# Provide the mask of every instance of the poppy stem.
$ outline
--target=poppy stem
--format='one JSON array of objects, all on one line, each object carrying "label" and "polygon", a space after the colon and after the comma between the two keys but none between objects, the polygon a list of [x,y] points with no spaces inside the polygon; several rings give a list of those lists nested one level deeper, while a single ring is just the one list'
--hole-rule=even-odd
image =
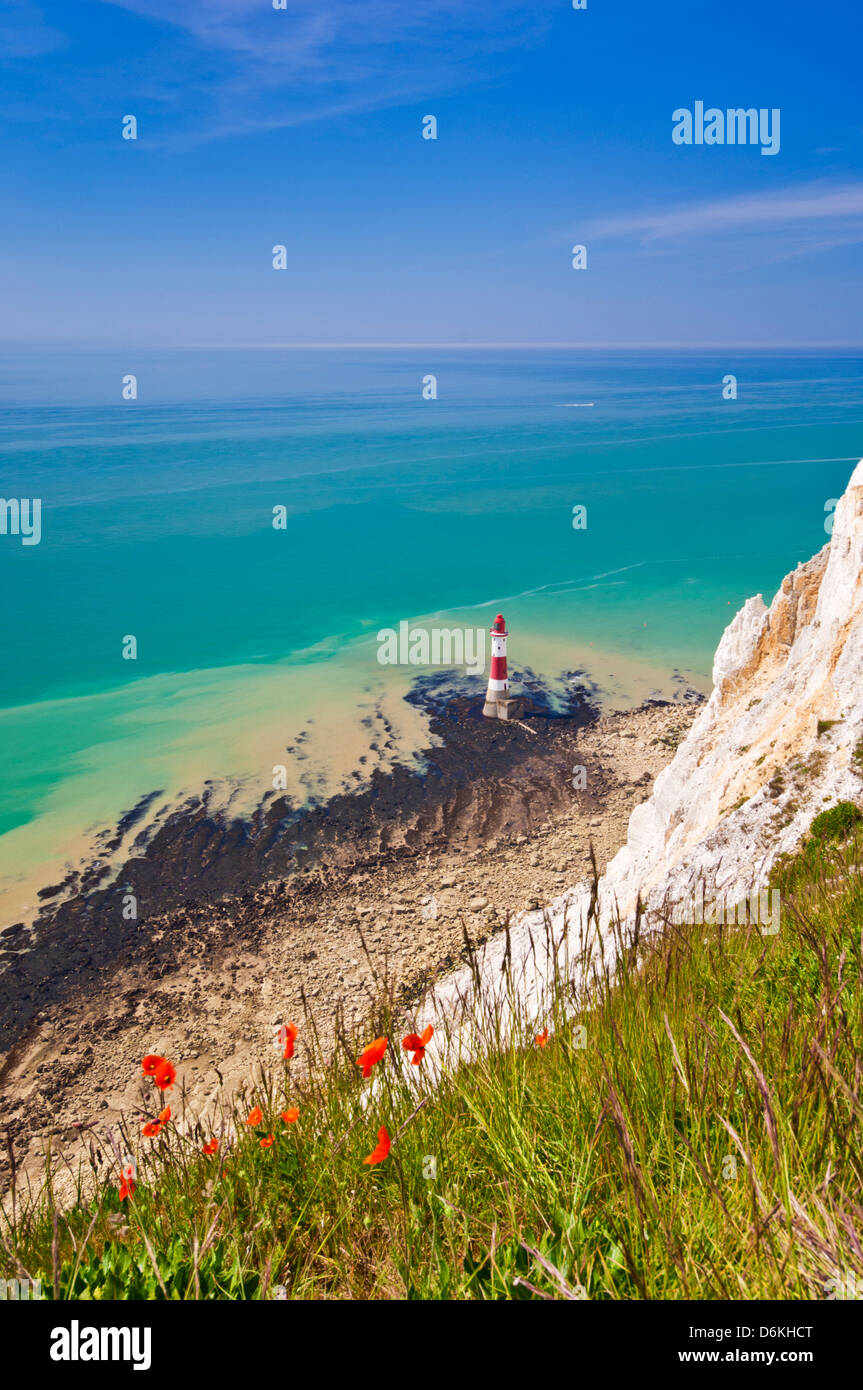
[{"label": "poppy stem", "polygon": [[403,1123],[393,1137],[391,1143],[394,1144],[398,1138],[416,1115],[422,1109],[429,1103],[429,1097],[425,1097],[415,1108]]}]

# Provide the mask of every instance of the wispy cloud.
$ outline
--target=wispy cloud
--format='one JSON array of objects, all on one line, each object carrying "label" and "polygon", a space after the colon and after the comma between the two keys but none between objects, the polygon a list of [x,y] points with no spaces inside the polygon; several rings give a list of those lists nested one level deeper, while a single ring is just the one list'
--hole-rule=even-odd
[{"label": "wispy cloud", "polygon": [[32,0],[7,0],[0,15],[0,52],[6,62],[42,56],[53,52],[64,46],[66,42],[64,35],[56,29],[49,26]]},{"label": "wispy cloud", "polygon": [[142,19],[142,43],[163,27],[174,33],[173,47],[163,39],[159,47],[158,102],[184,111],[186,139],[210,139],[231,134],[287,127],[353,111],[367,111],[410,100],[432,101],[456,89],[495,77],[504,54],[512,54],[541,35],[549,22],[526,0],[369,0],[289,0],[286,10],[274,10],[268,0],[101,0]]},{"label": "wispy cloud", "polygon": [[863,182],[832,184],[816,181],[785,189],[706,200],[664,209],[636,212],[594,222],[587,232],[595,238],[635,238],[645,247],[676,244],[696,239],[767,232],[814,235],[820,245],[852,244],[863,239]]}]

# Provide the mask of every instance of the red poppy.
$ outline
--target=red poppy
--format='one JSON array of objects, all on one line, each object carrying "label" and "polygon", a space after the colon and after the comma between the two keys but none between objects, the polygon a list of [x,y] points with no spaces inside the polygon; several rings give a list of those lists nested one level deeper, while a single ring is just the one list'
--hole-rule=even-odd
[{"label": "red poppy", "polygon": [[536,1035],[535,1040],[536,1045],[540,1047],[545,1047],[547,1043],[549,1034],[548,1026],[541,1033]]},{"label": "red poppy", "polygon": [[164,1057],[154,1054],[147,1054],[142,1061],[142,1069],[145,1075],[154,1076],[159,1067],[166,1061]]},{"label": "red poppy", "polygon": [[259,1143],[262,1148],[268,1148],[274,1144],[274,1135],[271,1134],[260,1139]]},{"label": "red poppy", "polygon": [[122,1201],[134,1194],[136,1184],[134,1180],[130,1179],[123,1179],[119,1185],[119,1200]]},{"label": "red poppy", "polygon": [[160,1113],[158,1117],[159,1123],[163,1125],[169,1123],[171,1116],[171,1112],[170,1107],[165,1107]]},{"label": "red poppy", "polygon": [[212,1138],[208,1143],[203,1146],[202,1152],[209,1157],[215,1154],[219,1146],[219,1142],[217,1138]]},{"label": "red poppy", "polygon": [[388,1037],[379,1037],[366,1047],[357,1060],[357,1065],[362,1067],[364,1080],[370,1077],[372,1068],[383,1058],[388,1044]]},{"label": "red poppy", "polygon": [[285,1027],[282,1033],[284,1044],[284,1051],[283,1056],[285,1060],[291,1059],[294,1054],[294,1045],[299,1031],[297,1026],[293,1023],[289,1023]]},{"label": "red poppy", "polygon": [[263,1119],[261,1108],[256,1105],[250,1112],[246,1122],[248,1126],[254,1127],[261,1124]]},{"label": "red poppy", "polygon": [[414,1033],[409,1034],[402,1039],[402,1046],[404,1050],[413,1052],[412,1065],[419,1065],[425,1054],[425,1048],[430,1041],[434,1031],[432,1025],[428,1025],[421,1035]]},{"label": "red poppy", "polygon": [[172,1087],[176,1078],[176,1069],[172,1063],[163,1058],[153,1075],[154,1084],[161,1090],[164,1091]]},{"label": "red poppy", "polygon": [[281,1117],[286,1124],[290,1124],[297,1121],[299,1114],[299,1107],[292,1107],[281,1113]]},{"label": "red poppy", "polygon": [[142,1128],[142,1135],[145,1137],[155,1137],[161,1132],[162,1124],[157,1121],[146,1123]]},{"label": "red poppy", "polygon": [[391,1140],[386,1127],[382,1126],[378,1133],[378,1143],[374,1150],[362,1161],[366,1165],[375,1165],[384,1161],[390,1152],[391,1144]]}]

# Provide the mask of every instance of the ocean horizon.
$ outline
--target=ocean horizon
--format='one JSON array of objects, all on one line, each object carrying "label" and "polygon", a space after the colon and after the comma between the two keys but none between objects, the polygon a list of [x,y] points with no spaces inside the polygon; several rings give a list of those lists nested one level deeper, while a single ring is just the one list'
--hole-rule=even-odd
[{"label": "ocean horizon", "polygon": [[[241,815],[272,788],[273,766],[284,763],[293,799],[317,803],[422,748],[426,725],[404,697],[421,668],[381,666],[377,633],[407,623],[486,630],[499,608],[507,614],[512,671],[526,668],[562,692],[575,673],[616,705],[673,694],[675,680],[709,691],[712,653],[727,622],[752,593],[770,598],[784,575],[828,541],[831,512],[858,458],[863,409],[863,353],[857,350],[733,351],[463,348],[3,350],[0,356],[1,496],[42,501],[39,544],[0,535],[5,634],[0,693],[4,778],[0,799],[0,884],[6,891],[1,927],[29,907],[38,881],[51,882],[148,795],[165,807],[208,786],[214,800]],[[123,380],[136,377],[137,399],[123,399]],[[729,375],[737,378],[736,400],[722,396]],[[133,636],[136,659],[123,658]]]}]

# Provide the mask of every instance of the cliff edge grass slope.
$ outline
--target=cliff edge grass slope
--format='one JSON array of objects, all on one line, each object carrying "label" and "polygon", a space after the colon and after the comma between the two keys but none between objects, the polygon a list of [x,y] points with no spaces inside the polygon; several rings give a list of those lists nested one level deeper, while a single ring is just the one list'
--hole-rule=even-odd
[{"label": "cliff edge grass slope", "polygon": [[836,508],[832,538],[819,553],[785,577],[769,608],[759,594],[747,601],[724,632],[714,657],[712,694],[671,761],[657,779],[651,796],[632,811],[626,842],[593,889],[581,884],[555,899],[547,911],[524,914],[505,939],[497,936],[482,949],[473,965],[439,983],[422,1016],[464,1015],[478,985],[507,1012],[513,1008],[538,1022],[551,1005],[552,979],[560,977],[562,954],[587,960],[593,954],[614,955],[614,937],[631,932],[641,903],[640,932],[648,931],[699,896],[732,904],[764,886],[777,859],[799,845],[816,814],[839,801],[860,799],[862,767],[855,757],[863,738],[863,460],[859,462]]}]

